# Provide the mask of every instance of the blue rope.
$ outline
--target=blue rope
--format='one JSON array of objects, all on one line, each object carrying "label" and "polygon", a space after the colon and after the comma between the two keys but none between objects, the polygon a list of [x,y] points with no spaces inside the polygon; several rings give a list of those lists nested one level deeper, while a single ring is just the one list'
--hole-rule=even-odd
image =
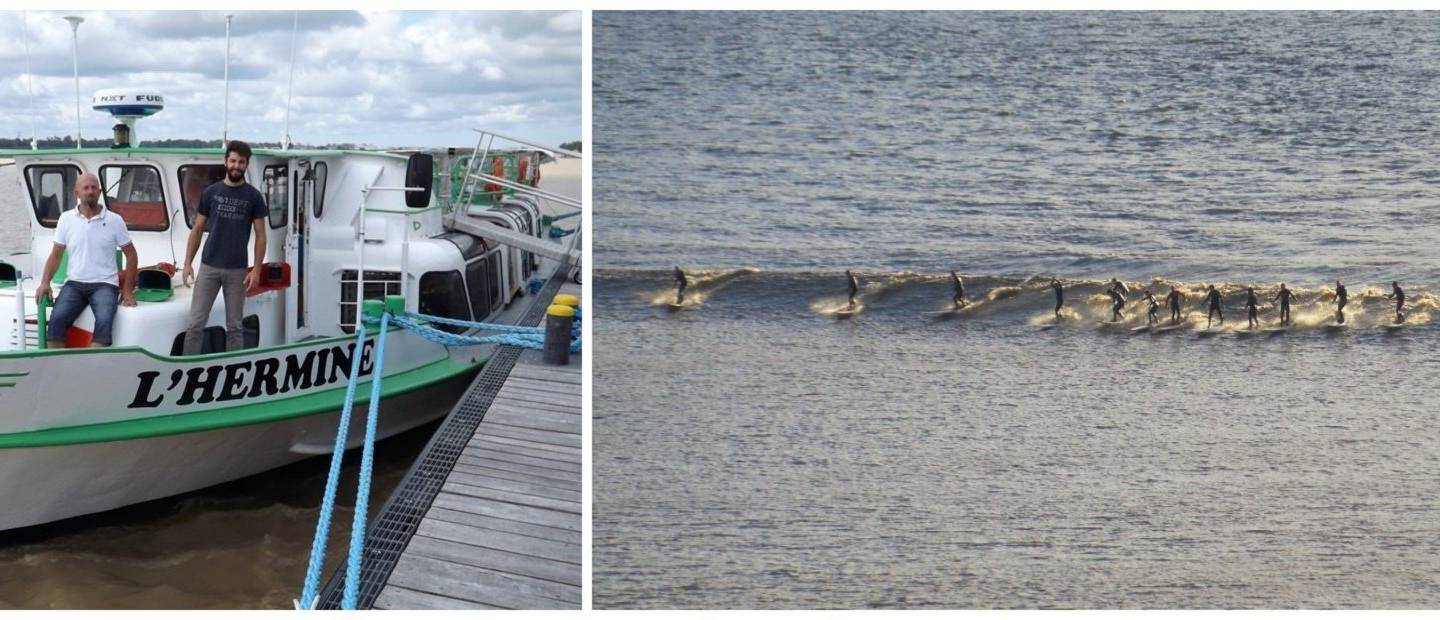
[{"label": "blue rope", "polygon": [[[371,389],[347,565],[342,609],[353,610],[357,606],[361,558],[367,525],[368,502],[373,471],[373,457],[388,327],[391,320],[430,341],[449,346],[492,344],[544,350],[544,328],[479,323],[411,313],[402,315],[381,314],[374,367],[371,376]],[[356,326],[356,343],[325,489],[301,598],[296,604],[297,609],[314,609],[318,601],[317,593],[345,448],[364,349],[366,328],[364,321]],[[429,326],[417,319],[444,324],[506,332],[487,336],[468,336],[453,334]],[[580,352],[580,313],[578,307],[572,329],[571,352]]]},{"label": "blue rope", "polygon": [[363,323],[357,326],[356,350],[353,357],[344,400],[327,480],[301,598],[295,605],[300,609],[314,609],[317,602],[317,594],[320,572],[323,567],[324,557],[343,457],[345,443],[360,367],[366,330]]},{"label": "blue rope", "polygon": [[[491,344],[517,347],[536,350],[544,350],[544,329],[539,327],[498,326],[514,333],[480,336],[452,334],[424,324],[411,317],[422,317],[426,316],[408,312],[406,317],[394,316],[395,323],[412,331],[432,342],[451,347]],[[483,329],[489,329],[491,324],[477,323],[444,318],[444,324]],[[572,327],[571,352],[580,352],[581,344]]]},{"label": "blue rope", "polygon": [[447,325],[485,330],[506,333],[543,333],[543,327],[521,326],[476,322],[407,312],[404,316],[420,319],[425,321]]},{"label": "blue rope", "polygon": [[552,226],[549,230],[548,234],[550,238],[561,238],[573,234],[580,229],[571,229],[567,230]]},{"label": "blue rope", "polygon": [[[342,609],[354,610],[358,602],[358,590],[360,578],[360,565],[365,535],[373,460],[374,446],[383,375],[383,366],[390,313],[384,313],[381,318],[371,382],[371,389],[365,438],[363,445],[353,525],[352,529],[344,595]],[[357,349],[354,355],[356,361],[362,357],[362,349]]]}]

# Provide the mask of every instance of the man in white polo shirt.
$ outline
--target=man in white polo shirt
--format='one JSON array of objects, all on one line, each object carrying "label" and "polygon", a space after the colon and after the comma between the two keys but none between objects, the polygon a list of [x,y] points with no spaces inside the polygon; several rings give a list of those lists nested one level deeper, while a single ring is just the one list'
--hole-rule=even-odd
[{"label": "man in white polo shirt", "polygon": [[[46,337],[48,348],[63,348],[67,331],[87,305],[91,308],[96,320],[90,347],[108,347],[113,341],[111,333],[118,300],[126,306],[136,306],[133,290],[137,277],[137,254],[123,218],[100,205],[100,183],[95,175],[86,173],[78,178],[75,192],[78,199],[78,208],[62,213],[58,221],[53,247],[45,265],[41,282],[36,291],[36,300],[51,294],[50,282],[59,266],[62,254],[68,251],[67,277],[52,311]],[[123,250],[126,262],[124,286],[122,291],[114,254],[117,247]]]}]

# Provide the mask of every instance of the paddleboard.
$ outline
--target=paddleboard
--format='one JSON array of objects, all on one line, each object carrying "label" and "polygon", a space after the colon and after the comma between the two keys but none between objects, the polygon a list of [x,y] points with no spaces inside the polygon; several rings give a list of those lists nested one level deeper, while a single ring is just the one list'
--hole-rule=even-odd
[{"label": "paddleboard", "polygon": [[1241,329],[1234,332],[1237,337],[1249,337],[1259,333],[1259,329],[1245,328],[1246,329]]},{"label": "paddleboard", "polygon": [[1195,330],[1196,337],[1201,338],[1213,336],[1223,332],[1223,329],[1219,327],[1212,327],[1210,328],[1202,328]]},{"label": "paddleboard", "polygon": [[1349,324],[1342,324],[1333,323],[1325,325],[1326,330],[1334,332],[1339,331],[1343,331],[1349,328]]},{"label": "paddleboard", "polygon": [[1280,334],[1285,333],[1289,331],[1289,326],[1285,327],[1276,327],[1266,328],[1262,330],[1264,332],[1268,334]]},{"label": "paddleboard", "polygon": [[857,314],[860,310],[852,310],[846,309],[834,312],[837,319],[847,319],[852,317]]},{"label": "paddleboard", "polygon": [[1182,324],[1168,325],[1160,327],[1157,327],[1153,330],[1157,333],[1162,333],[1180,329],[1184,328],[1186,324]]},{"label": "paddleboard", "polygon": [[957,314],[960,310],[952,308],[952,309],[922,313],[923,316],[934,317],[945,317]]},{"label": "paddleboard", "polygon": [[1389,331],[1397,331],[1407,326],[1403,323],[1396,324],[1392,323],[1388,324],[1382,325],[1383,328]]},{"label": "paddleboard", "polygon": [[667,304],[668,309],[673,311],[681,310],[687,307],[682,304],[674,303],[673,302]]},{"label": "paddleboard", "polygon": [[1146,332],[1150,330],[1153,326],[1146,324],[1148,325],[1143,325],[1132,328],[1129,330],[1133,333],[1137,333]]}]

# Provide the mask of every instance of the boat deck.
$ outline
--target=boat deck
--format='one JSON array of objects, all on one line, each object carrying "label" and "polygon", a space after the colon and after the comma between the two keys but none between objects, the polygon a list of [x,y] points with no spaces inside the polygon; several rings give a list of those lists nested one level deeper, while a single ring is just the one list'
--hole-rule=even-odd
[{"label": "boat deck", "polygon": [[[581,354],[572,354],[568,366],[545,365],[541,352],[502,347],[479,375],[369,529],[362,568],[360,608],[399,609],[580,609],[582,571]],[[338,574],[322,598],[322,609],[338,602]],[[566,282],[558,291],[579,295],[580,286]]]}]

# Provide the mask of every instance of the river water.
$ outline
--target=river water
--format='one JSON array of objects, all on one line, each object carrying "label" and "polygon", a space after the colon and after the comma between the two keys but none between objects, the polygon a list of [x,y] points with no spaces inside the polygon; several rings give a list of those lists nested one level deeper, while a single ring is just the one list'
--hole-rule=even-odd
[{"label": "river water", "polygon": [[[1432,430],[1437,403],[1437,283],[1435,86],[1440,75],[1440,16],[1432,13],[671,13],[600,13],[594,15],[595,273],[593,591],[596,608],[1429,608],[1439,605],[1440,435]],[[1299,294],[1291,330],[1245,332],[1244,287],[1257,287],[1263,328],[1280,324],[1274,297],[1282,281]],[[1181,329],[1144,332],[1143,290],[1162,296],[1174,286],[1186,294]],[[1212,283],[1222,292],[1225,326],[1210,332],[1199,296]],[[1105,283],[1117,277],[1131,288],[1123,322],[1112,325]],[[950,316],[951,269],[964,277],[969,308]],[[1408,293],[1405,327],[1392,329],[1391,281]],[[859,314],[844,320],[847,268],[859,277]],[[686,306],[672,311],[674,266],[690,272]],[[1346,327],[1333,326],[1337,278],[1350,289]],[[1065,286],[1065,309],[1056,327],[1050,277]]]}]

